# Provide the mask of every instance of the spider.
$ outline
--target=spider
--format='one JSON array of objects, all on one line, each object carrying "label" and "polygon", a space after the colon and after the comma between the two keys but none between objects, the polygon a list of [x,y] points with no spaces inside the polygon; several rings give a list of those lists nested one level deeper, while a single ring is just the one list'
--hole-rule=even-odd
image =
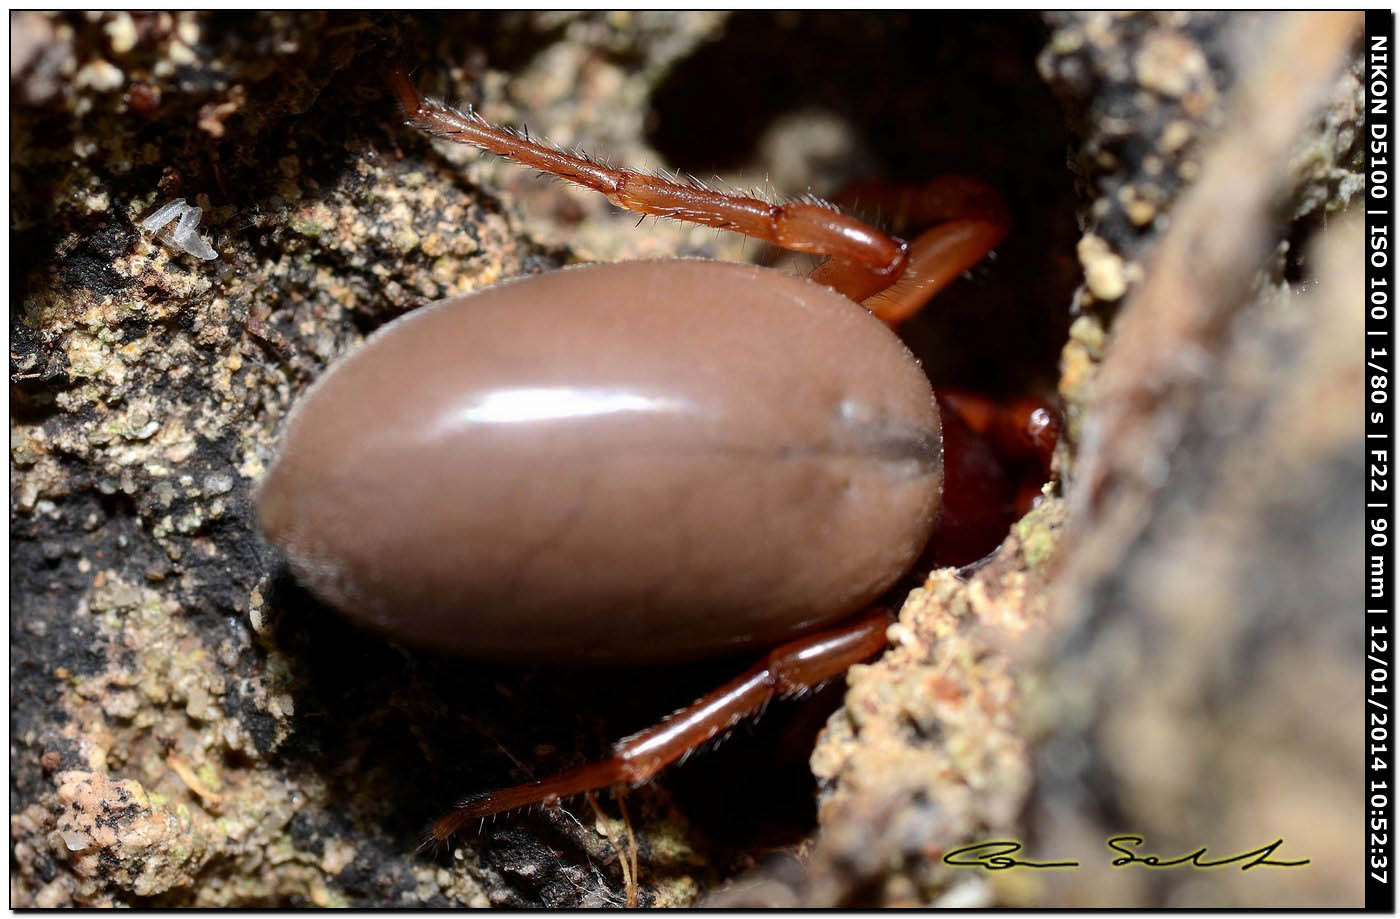
[{"label": "spider", "polygon": [[415,311],[384,327],[319,380],[289,417],[280,452],[259,492],[261,526],[308,588],[331,605],[408,643],[480,657],[572,664],[657,663],[763,647],[771,649],[751,669],[657,724],[618,743],[610,757],[544,779],[470,797],[433,825],[431,836],[443,841],[477,818],[615,785],[638,785],[777,697],[802,694],[882,651],[892,614],[876,602],[928,552],[937,563],[967,562],[990,550],[1046,479],[1059,428],[1055,412],[1035,398],[1001,404],[965,393],[934,394],[920,366],[890,329],[988,253],[1008,232],[1007,210],[994,190],[969,177],[945,177],[917,187],[873,186],[862,196],[924,230],[907,242],[812,199],[779,204],[601,164],[421,96],[404,70],[389,79],[411,125],[440,138],[472,145],[602,193],[619,208],[725,229],[825,259],[805,280],[758,266],[678,259],[585,266],[511,282]]}]

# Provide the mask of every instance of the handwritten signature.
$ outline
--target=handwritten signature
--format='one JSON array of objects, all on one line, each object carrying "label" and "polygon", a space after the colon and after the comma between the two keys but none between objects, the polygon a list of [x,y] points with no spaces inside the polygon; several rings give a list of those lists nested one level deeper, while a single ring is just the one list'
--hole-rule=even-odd
[{"label": "handwritten signature", "polygon": [[[1155,868],[1171,868],[1183,866],[1205,869],[1240,863],[1240,870],[1262,867],[1292,868],[1310,864],[1310,859],[1286,860],[1271,858],[1284,842],[1281,838],[1261,847],[1225,857],[1213,859],[1207,857],[1208,848],[1204,846],[1183,855],[1167,858],[1154,854],[1140,854],[1139,850],[1145,843],[1145,838],[1131,833],[1110,837],[1106,842],[1107,848],[1119,855],[1110,862],[1115,868],[1134,864]],[[1024,848],[1020,842],[1005,840],[993,840],[973,844],[950,851],[944,855],[943,862],[951,866],[979,868],[990,872],[1013,868],[1056,869],[1079,867],[1078,861],[1037,861],[1013,857]]]}]

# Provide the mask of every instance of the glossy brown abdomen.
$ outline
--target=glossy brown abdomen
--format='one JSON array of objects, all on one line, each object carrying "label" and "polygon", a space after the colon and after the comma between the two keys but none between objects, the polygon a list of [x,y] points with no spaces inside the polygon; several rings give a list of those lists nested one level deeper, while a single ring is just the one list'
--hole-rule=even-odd
[{"label": "glossy brown abdomen", "polygon": [[324,375],[294,410],[258,500],[263,528],[305,584],[326,602],[411,644],[473,656],[568,663],[641,663],[695,657],[782,639],[855,612],[890,586],[918,556],[936,519],[942,475],[939,427],[931,389],[915,360],[892,333],[857,305],[824,287],[760,267],[701,261],[671,260],[586,266],[510,282],[466,298],[434,304],[390,324]]}]

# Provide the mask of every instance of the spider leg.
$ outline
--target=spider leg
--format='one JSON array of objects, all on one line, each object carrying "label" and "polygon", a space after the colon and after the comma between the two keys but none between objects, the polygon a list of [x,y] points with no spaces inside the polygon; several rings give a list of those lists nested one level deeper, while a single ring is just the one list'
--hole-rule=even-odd
[{"label": "spider leg", "polygon": [[909,247],[909,259],[903,272],[895,280],[880,276],[858,263],[833,257],[817,267],[810,277],[858,301],[893,327],[916,313],[924,304],[961,274],[978,263],[1005,238],[1010,222],[1005,203],[992,188],[967,176],[943,176],[921,185],[899,185],[868,183],[843,191],[836,200],[884,215],[898,231],[922,230]]},{"label": "spider leg", "polygon": [[434,137],[474,146],[604,194],[615,206],[644,215],[654,215],[734,231],[793,251],[823,255],[862,266],[888,285],[903,272],[908,248],[904,241],[823,203],[796,201],[773,203],[753,196],[715,191],[697,182],[683,182],[624,168],[615,168],[578,153],[568,152],[538,139],[491,123],[472,110],[463,112],[421,95],[404,70],[390,70],[389,81],[411,124]]},{"label": "spider leg", "polygon": [[536,804],[554,803],[562,798],[618,784],[637,785],[646,782],[662,769],[759,710],[774,697],[798,694],[845,672],[851,665],[877,655],[886,645],[885,631],[893,619],[887,611],[876,608],[843,625],[796,639],[768,653],[761,661],[731,681],[651,727],[618,742],[610,758],[570,769],[548,778],[470,797],[432,825],[431,838],[444,842],[472,820]]}]

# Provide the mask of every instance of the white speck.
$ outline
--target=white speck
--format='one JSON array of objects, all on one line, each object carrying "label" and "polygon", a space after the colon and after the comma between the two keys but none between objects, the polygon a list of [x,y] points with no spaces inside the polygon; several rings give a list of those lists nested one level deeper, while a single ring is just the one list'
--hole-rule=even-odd
[{"label": "white speck", "polygon": [[103,92],[109,92],[121,87],[124,81],[124,75],[121,70],[109,62],[101,59],[96,59],[86,64],[75,74],[73,78],[75,85]]},{"label": "white speck", "polygon": [[[219,256],[195,231],[202,216],[202,208],[188,206],[182,197],[163,206],[141,222],[141,227],[165,243],[203,260],[212,260]],[[168,227],[175,220],[173,229]]]},{"label": "white speck", "polygon": [[71,851],[81,851],[89,847],[92,843],[91,837],[84,833],[74,830],[68,830],[59,832],[67,849]]},{"label": "white speck", "polygon": [[850,423],[863,423],[871,420],[872,414],[868,406],[856,400],[848,398],[842,400],[838,406],[838,415],[842,421]]},{"label": "white speck", "polygon": [[203,483],[204,495],[212,495],[225,494],[232,490],[233,482],[231,475],[223,473],[218,473],[207,476]]}]

